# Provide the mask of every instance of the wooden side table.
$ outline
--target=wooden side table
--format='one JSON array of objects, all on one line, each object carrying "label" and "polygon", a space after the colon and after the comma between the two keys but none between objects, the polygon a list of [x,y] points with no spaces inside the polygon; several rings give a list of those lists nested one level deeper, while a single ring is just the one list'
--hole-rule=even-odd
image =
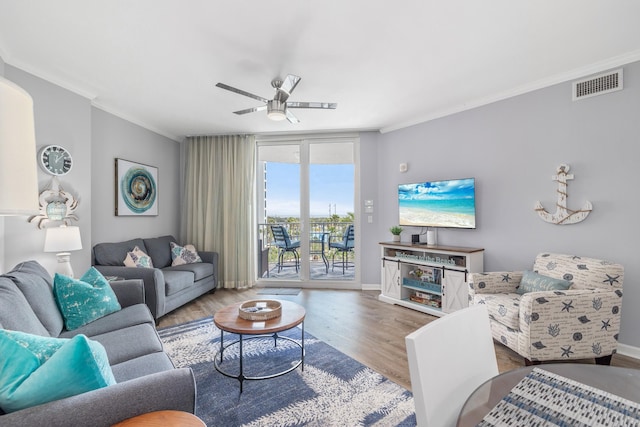
[{"label": "wooden side table", "polygon": [[151,412],[130,418],[114,425],[111,427],[132,427],[136,426],[155,427],[206,427],[206,424],[199,418],[193,414],[187,412],[171,410],[159,411]]}]

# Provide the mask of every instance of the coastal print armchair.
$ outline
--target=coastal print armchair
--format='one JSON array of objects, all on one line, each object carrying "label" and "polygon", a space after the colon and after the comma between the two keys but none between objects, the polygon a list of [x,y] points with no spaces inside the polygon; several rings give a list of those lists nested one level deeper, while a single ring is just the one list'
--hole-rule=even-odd
[{"label": "coastal print armchair", "polygon": [[489,314],[493,338],[523,356],[527,365],[536,364],[546,361],[594,358],[598,364],[610,364],[612,355],[616,352],[620,323],[624,269],[622,265],[598,259],[559,254],[543,253],[536,257],[532,271],[508,271],[470,274],[469,304],[485,304]]}]

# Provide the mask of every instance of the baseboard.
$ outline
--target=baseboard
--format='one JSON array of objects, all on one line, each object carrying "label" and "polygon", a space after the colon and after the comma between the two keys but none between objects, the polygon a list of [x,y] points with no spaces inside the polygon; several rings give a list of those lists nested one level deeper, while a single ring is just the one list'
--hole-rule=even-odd
[{"label": "baseboard", "polygon": [[617,353],[626,356],[634,358],[640,360],[640,348],[628,345],[622,344],[619,343],[617,347]]},{"label": "baseboard", "polygon": [[361,287],[362,290],[375,291],[375,290],[380,291],[381,289],[381,285],[379,284],[362,284]]}]

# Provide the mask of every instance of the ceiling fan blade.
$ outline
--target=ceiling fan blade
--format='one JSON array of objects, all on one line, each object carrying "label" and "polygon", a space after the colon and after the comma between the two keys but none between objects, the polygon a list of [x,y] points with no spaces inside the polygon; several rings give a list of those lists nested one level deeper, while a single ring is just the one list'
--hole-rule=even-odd
[{"label": "ceiling fan blade", "polygon": [[267,109],[267,107],[266,105],[262,105],[264,106],[255,107],[247,109],[236,111],[233,113],[239,115],[250,113],[253,112],[262,111]]},{"label": "ceiling fan blade", "polygon": [[289,74],[284,80],[280,88],[283,91],[290,95],[296,87],[299,82],[300,82],[301,78],[301,77]]},{"label": "ceiling fan blade", "polygon": [[233,87],[227,85],[222,83],[217,83],[216,86],[217,87],[242,95],[261,101],[266,103],[268,100],[264,98],[250,93]]},{"label": "ceiling fan blade", "polygon": [[337,103],[315,102],[286,102],[287,108],[300,108],[323,109],[337,109]]},{"label": "ceiling fan blade", "polygon": [[289,122],[292,123],[298,123],[300,122],[298,118],[292,113],[288,110],[285,110],[286,117]]}]

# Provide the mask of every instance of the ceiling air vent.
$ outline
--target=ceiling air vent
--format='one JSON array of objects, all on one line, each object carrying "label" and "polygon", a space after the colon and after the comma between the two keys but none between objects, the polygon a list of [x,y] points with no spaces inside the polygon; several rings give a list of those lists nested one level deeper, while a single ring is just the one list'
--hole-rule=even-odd
[{"label": "ceiling air vent", "polygon": [[573,101],[624,89],[623,88],[623,69],[619,69],[578,81],[573,82]]}]

